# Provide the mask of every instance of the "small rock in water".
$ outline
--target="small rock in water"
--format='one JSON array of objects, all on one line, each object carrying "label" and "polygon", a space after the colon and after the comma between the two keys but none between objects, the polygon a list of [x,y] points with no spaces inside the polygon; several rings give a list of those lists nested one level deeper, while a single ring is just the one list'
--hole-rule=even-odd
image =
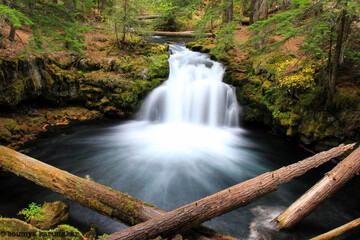
[{"label": "small rock in water", "polygon": [[251,213],[255,216],[250,225],[250,232],[247,240],[290,240],[295,238],[288,233],[277,231],[275,227],[275,223],[272,222],[276,217],[286,209],[285,207],[277,206],[258,206],[251,209]]}]

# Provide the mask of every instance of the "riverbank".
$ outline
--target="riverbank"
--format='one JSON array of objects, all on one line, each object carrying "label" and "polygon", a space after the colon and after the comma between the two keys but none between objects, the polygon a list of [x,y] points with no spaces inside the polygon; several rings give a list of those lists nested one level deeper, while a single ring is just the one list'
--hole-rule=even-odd
[{"label": "riverbank", "polygon": [[168,46],[152,43],[139,39],[136,45],[122,49],[115,48],[111,38],[104,29],[96,28],[86,34],[86,49],[84,54],[64,51],[40,54],[29,54],[23,55],[20,50],[4,51],[0,57],[0,144],[19,150],[28,142],[55,126],[81,123],[98,119],[109,118],[126,119],[133,115],[147,93],[167,78],[168,74]]},{"label": "riverbank", "polygon": [[[225,82],[236,87],[238,99],[243,108],[242,118],[244,121],[255,122],[267,125],[275,132],[283,136],[288,137],[310,149],[321,151],[338,145],[342,143],[360,142],[360,90],[359,86],[360,74],[358,70],[349,65],[342,68],[338,78],[336,92],[332,100],[328,98],[327,90],[324,82],[326,77],[319,63],[308,63],[302,62],[302,54],[299,49],[300,38],[287,41],[277,53],[254,55],[241,49],[235,49],[228,52],[226,57],[214,55],[210,57],[222,61],[226,67]],[[203,52],[210,52],[215,45],[210,41],[203,43],[193,42],[186,45],[191,49]],[[248,38],[249,34],[246,28],[242,28],[235,33],[239,44]]]}]

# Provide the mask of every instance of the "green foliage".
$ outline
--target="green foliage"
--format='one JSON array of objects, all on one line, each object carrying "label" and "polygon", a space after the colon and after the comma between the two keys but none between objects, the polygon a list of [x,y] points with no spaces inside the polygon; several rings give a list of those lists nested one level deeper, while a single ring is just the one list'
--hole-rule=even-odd
[{"label": "green foliage", "polygon": [[[45,42],[52,43],[48,46],[54,50],[60,50],[65,48],[71,50],[80,52],[83,45],[82,41],[83,37],[80,35],[88,28],[78,23],[75,17],[75,14],[71,13],[62,3],[56,4],[48,2],[44,2],[43,4],[39,4],[35,5],[33,9],[29,11],[28,15],[32,18],[36,25],[34,29],[34,38],[36,47],[42,47],[38,44]],[[51,42],[48,41],[48,38],[51,38]],[[39,13],[43,13],[40,16]]]},{"label": "green foliage", "polygon": [[[337,19],[340,12],[344,9],[343,5],[333,0],[316,1],[306,0],[294,0],[291,6],[281,13],[272,16],[265,20],[257,22],[249,27],[249,30],[258,33],[249,39],[244,46],[248,46],[256,43],[260,44],[260,48],[253,51],[256,53],[268,52],[277,50],[279,46],[285,43],[289,39],[304,36],[304,41],[301,47],[306,53],[307,57],[325,61],[328,55],[328,48],[331,41],[335,41],[336,37],[336,31],[338,22]],[[345,0],[348,18],[354,20],[360,16],[358,12],[360,4],[353,0]],[[276,42],[269,41],[269,37],[274,35],[279,35],[283,38]],[[352,24],[354,22],[348,22]]]},{"label": "green foliage", "polygon": [[107,8],[105,11],[108,17],[108,22],[111,29],[115,34],[116,38],[116,43],[119,48],[123,48],[127,40],[126,37],[131,36],[131,32],[140,31],[140,23],[137,19],[138,14],[138,10],[136,1],[132,0],[117,0],[114,6]]},{"label": "green foliage", "polygon": [[31,202],[33,203],[29,204],[29,208],[25,208],[21,210],[18,214],[20,215],[24,215],[27,222],[30,222],[31,218],[35,217],[35,216],[41,219],[42,218],[46,217],[40,213],[41,206],[36,204],[37,203]]},{"label": "green foliage", "polygon": [[33,38],[31,46],[31,50],[42,51],[45,46],[49,51],[67,49],[81,52],[83,37],[82,39],[81,33],[88,29],[76,21],[76,13],[73,13],[71,9],[69,9],[62,3],[56,3],[44,1],[26,0],[21,0],[10,4],[10,6],[0,5],[0,14],[13,24],[14,28],[20,28],[24,24],[30,26],[33,32]]},{"label": "green foliage", "polygon": [[216,22],[224,11],[224,5],[222,4],[218,1],[209,1],[207,5],[205,5],[204,12],[204,14],[202,18],[195,26],[196,34],[197,34],[196,39],[198,40],[204,38],[204,33],[205,33],[210,29],[211,32],[215,31],[214,30],[214,26]]},{"label": "green foliage", "polygon": [[216,41],[215,47],[210,50],[210,54],[215,56],[220,60],[226,60],[228,57],[228,51],[235,48],[235,38],[234,34],[236,30],[237,26],[237,22],[235,21],[231,21],[222,27],[219,31],[215,36],[215,43]]},{"label": "green foliage", "polygon": [[187,24],[188,20],[191,19],[195,8],[195,1],[189,0],[184,1],[176,0],[178,1],[162,0],[153,0],[150,5],[150,8],[155,12],[161,16],[161,18],[157,19],[155,23],[154,29],[164,31],[179,31],[185,29]]},{"label": "green foliage", "polygon": [[0,15],[1,17],[6,19],[12,23],[14,27],[20,28],[21,26],[22,28],[22,24],[28,25],[32,25],[34,24],[26,15],[19,11],[15,9],[11,9],[7,6],[3,5],[0,5]]},{"label": "green foliage", "polygon": [[304,66],[297,72],[296,73],[285,76],[279,79],[279,87],[285,89],[292,91],[303,91],[307,89],[313,88],[315,86],[315,82],[314,77],[315,69],[310,66]]},{"label": "green foliage", "polygon": [[105,233],[105,234],[102,235],[97,237],[97,239],[100,239],[108,237],[109,235]]}]

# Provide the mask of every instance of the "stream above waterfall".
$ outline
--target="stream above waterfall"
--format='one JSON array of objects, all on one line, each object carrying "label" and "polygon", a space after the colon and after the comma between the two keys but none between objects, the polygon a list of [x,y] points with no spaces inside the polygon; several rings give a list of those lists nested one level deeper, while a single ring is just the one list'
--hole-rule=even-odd
[{"label": "stream above waterfall", "polygon": [[[170,78],[148,95],[136,119],[120,123],[115,121],[105,122],[98,124],[64,128],[61,134],[40,139],[33,144],[30,156],[81,177],[89,177],[94,181],[150,203],[166,211],[172,210],[264,173],[306,158],[310,154],[298,146],[278,136],[270,134],[266,129],[260,126],[248,126],[240,124],[239,117],[241,109],[236,100],[235,88],[223,83],[222,79],[225,69],[222,65],[209,59],[206,54],[192,52],[179,45],[172,45],[170,49],[172,54],[169,60],[170,68]],[[334,164],[328,163],[318,169],[312,170],[304,176],[280,186],[279,190],[245,207],[236,210],[204,223],[220,232],[241,239],[248,239],[251,222],[263,219],[276,213],[280,207],[287,207],[322,177]],[[63,200],[70,205],[71,223],[83,230],[91,224],[97,224],[101,233],[112,233],[126,227],[119,223],[69,201],[65,200],[59,195],[23,179],[10,175],[1,175],[1,180],[7,184],[1,184],[0,215],[4,216],[15,217],[17,212],[32,202],[41,203],[48,201]],[[349,188],[345,187],[332,198],[327,201],[297,227],[282,237],[286,239],[307,239],[345,223],[358,217],[359,211],[355,210],[357,202],[348,196],[353,194]],[[343,239],[355,239],[356,232],[345,235]],[[253,209],[259,206],[268,214],[262,215]]]}]

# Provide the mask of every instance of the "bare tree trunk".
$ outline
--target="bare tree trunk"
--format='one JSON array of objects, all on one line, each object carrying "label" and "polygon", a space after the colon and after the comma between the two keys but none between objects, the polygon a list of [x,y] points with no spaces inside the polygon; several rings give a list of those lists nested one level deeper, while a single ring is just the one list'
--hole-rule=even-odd
[{"label": "bare tree trunk", "polygon": [[127,0],[124,0],[123,3],[124,16],[123,17],[123,29],[122,44],[126,43],[125,42],[126,34],[126,27],[125,23],[127,22]]},{"label": "bare tree trunk", "polygon": [[224,10],[224,22],[227,23],[232,21],[233,19],[233,0],[226,0],[227,5],[225,9]]},{"label": "bare tree trunk", "polygon": [[[250,15],[250,25],[257,22],[259,20],[260,16],[260,9],[262,1],[263,0],[256,0],[252,0],[251,4],[254,1],[254,9],[252,11],[252,15]],[[255,49],[259,49],[260,45],[259,43],[255,42],[252,45],[252,49],[257,50]],[[253,31],[253,36],[256,36],[258,33],[258,31]],[[252,24],[251,22],[252,20]]]},{"label": "bare tree trunk", "polygon": [[10,23],[10,30],[9,35],[8,37],[10,41],[14,41],[15,39],[16,28],[14,27],[13,23]]},{"label": "bare tree trunk", "polygon": [[350,222],[339,227],[328,232],[318,236],[310,239],[311,240],[328,240],[333,239],[339,236],[352,229],[360,226],[360,218],[359,218]]},{"label": "bare tree trunk", "polygon": [[249,21],[249,25],[252,25],[254,22],[254,17],[255,7],[257,3],[258,0],[251,0],[250,9]]},{"label": "bare tree trunk", "polygon": [[[2,169],[23,177],[39,185],[47,188],[62,195],[66,198],[81,205],[120,222],[128,225],[132,225],[140,223],[161,215],[166,212],[151,205],[130,196],[94,182],[76,176],[51,166],[32,158],[0,145],[0,170]],[[207,239],[218,240],[222,239],[235,240],[235,239],[217,232],[205,226],[200,225],[188,232],[189,236],[194,236],[198,239],[206,240]]]},{"label": "bare tree trunk", "polygon": [[276,218],[277,228],[279,229],[290,228],[294,226],[312,212],[328,198],[334,194],[338,190],[347,182],[360,172],[360,147],[354,151],[345,159],[337,165],[334,169],[327,173],[325,175],[321,180],[296,201],[288,208]]},{"label": "bare tree trunk", "polygon": [[110,235],[106,240],[125,239],[129,240],[134,239],[138,240],[147,239],[151,239],[158,236],[165,237],[171,236],[218,216],[248,204],[264,196],[277,190],[277,186],[303,174],[313,168],[317,167],[333,158],[341,155],[349,149],[354,147],[355,143],[347,146],[341,145],[328,151],[317,154],[304,160],[279,169],[275,171],[266,173],[257,177],[241,183],[210,196],[207,197],[145,222]]},{"label": "bare tree trunk", "polygon": [[346,15],[347,11],[346,10],[347,2],[343,4],[343,8],[340,14],[340,20],[337,31],[337,37],[335,49],[335,55],[334,53],[332,72],[329,84],[330,97],[332,98],[334,96],[336,88],[336,80],[338,73],[338,68],[340,60],[341,51],[343,42],[343,38],[345,22]]}]

